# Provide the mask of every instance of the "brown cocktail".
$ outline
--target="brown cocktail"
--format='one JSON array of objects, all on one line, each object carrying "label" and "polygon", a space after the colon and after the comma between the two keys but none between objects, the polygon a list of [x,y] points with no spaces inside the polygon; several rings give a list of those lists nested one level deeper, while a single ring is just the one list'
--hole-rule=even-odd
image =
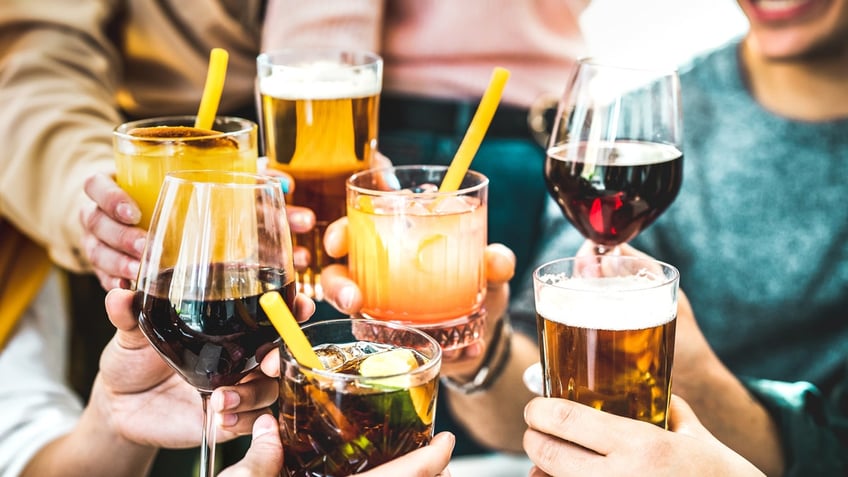
[{"label": "brown cocktail", "polygon": [[285,455],[284,475],[292,477],[321,476],[345,476],[370,469],[427,444],[432,437],[441,353],[439,345],[424,333],[400,325],[359,320],[331,320],[303,326],[303,330],[327,370],[318,370],[302,366],[291,357],[285,346],[281,346],[280,429]]}]

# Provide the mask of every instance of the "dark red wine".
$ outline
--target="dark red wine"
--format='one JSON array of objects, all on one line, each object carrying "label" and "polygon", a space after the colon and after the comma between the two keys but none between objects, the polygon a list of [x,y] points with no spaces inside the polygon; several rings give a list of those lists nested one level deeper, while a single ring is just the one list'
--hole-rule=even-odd
[{"label": "dark red wine", "polygon": [[[220,386],[235,384],[254,368],[279,341],[278,334],[259,304],[260,295],[268,291],[277,290],[289,306],[293,306],[296,290],[293,279],[287,276],[284,270],[219,263],[192,270],[183,281],[189,283],[200,274],[208,276],[209,287],[201,293],[179,285],[172,269],[164,272],[152,283],[145,287],[149,292],[137,291],[134,300],[134,310],[139,318],[139,326],[152,344],[189,383],[201,390],[210,391]],[[244,296],[231,296],[241,289]]]},{"label": "dark red wine", "polygon": [[545,165],[545,176],[548,189],[571,223],[587,238],[601,245],[612,246],[627,242],[648,226],[673,202],[679,191],[682,181],[683,154],[676,146],[666,144],[632,141],[620,141],[587,147],[585,142],[573,150],[564,145],[549,149]]}]

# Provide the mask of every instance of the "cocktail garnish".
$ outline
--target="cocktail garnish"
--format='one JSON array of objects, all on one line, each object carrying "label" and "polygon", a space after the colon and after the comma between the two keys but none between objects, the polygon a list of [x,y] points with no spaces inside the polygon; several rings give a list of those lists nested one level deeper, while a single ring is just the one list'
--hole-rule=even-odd
[{"label": "cocktail garnish", "polygon": [[418,362],[411,350],[403,348],[396,348],[391,350],[375,353],[365,358],[359,365],[359,373],[365,377],[386,378],[377,380],[378,386],[384,388],[394,388],[401,389],[410,387],[410,377],[407,373],[418,367]]},{"label": "cocktail garnish", "polygon": [[219,48],[213,48],[210,53],[210,60],[207,75],[201,100],[195,123],[195,128],[206,129],[212,129],[213,124],[217,111],[224,84],[226,74],[228,59],[228,53],[225,49]]},{"label": "cocktail garnish", "polygon": [[431,406],[432,401],[431,397],[433,392],[420,386],[414,386],[409,373],[419,367],[419,363],[412,351],[405,348],[396,348],[391,350],[377,353],[365,358],[359,366],[359,374],[365,377],[374,377],[376,381],[369,383],[376,388],[387,390],[395,389],[400,390],[407,389],[413,408],[418,416],[425,425],[432,423],[433,413]]},{"label": "cocktail garnish", "polygon": [[481,100],[465,135],[439,188],[440,192],[457,191],[470,165],[472,160],[477,151],[490,124],[500,101],[504,87],[510,75],[509,71],[501,67],[496,67],[493,71],[489,84]]}]

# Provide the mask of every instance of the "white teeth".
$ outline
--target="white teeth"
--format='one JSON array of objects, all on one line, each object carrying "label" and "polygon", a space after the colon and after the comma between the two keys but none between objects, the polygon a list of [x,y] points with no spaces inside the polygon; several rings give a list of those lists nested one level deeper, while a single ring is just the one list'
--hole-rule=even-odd
[{"label": "white teeth", "polygon": [[771,12],[781,11],[793,8],[805,3],[809,0],[754,0],[754,2],[760,10]]}]

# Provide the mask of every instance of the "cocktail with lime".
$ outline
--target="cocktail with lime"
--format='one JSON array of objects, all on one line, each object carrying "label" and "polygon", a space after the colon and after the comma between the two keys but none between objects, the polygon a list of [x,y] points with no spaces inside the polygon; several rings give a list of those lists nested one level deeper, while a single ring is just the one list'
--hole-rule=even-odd
[{"label": "cocktail with lime", "polygon": [[357,319],[320,321],[303,327],[303,331],[321,361],[324,369],[311,368],[296,361],[286,346],[281,346],[281,369],[279,422],[284,451],[285,475],[290,477],[323,476],[345,476],[365,471],[425,445],[431,441],[442,349],[426,334],[402,325]]}]

